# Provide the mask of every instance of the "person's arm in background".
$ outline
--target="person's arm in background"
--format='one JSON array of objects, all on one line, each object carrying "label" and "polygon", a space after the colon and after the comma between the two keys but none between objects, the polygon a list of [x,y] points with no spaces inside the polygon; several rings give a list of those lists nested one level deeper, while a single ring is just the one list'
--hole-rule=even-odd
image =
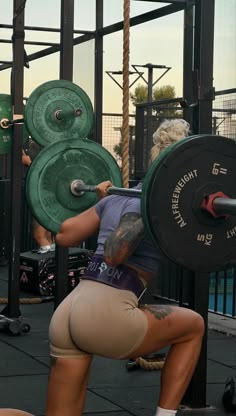
[{"label": "person's arm in background", "polygon": [[32,161],[31,160],[30,156],[28,156],[25,152],[23,148],[22,151],[22,163],[23,165],[28,167],[30,166]]}]

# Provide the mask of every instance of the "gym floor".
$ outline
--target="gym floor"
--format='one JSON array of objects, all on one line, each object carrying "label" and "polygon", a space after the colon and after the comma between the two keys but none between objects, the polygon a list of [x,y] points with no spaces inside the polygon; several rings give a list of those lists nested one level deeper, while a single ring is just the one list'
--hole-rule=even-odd
[{"label": "gym floor", "polygon": [[[21,305],[20,309],[25,321],[31,325],[31,331],[27,334],[19,336],[13,336],[0,331],[0,408],[7,407],[18,408],[32,413],[36,416],[45,416],[46,389],[49,370],[49,359],[48,328],[50,318],[53,312],[53,302],[45,303],[29,305]],[[127,371],[126,362],[105,359],[100,357],[95,357],[93,363],[88,389],[85,413],[91,416],[149,416],[155,414],[156,402],[159,394],[160,384],[160,371],[147,371],[140,369],[133,371]],[[232,337],[210,328],[208,346],[208,369],[207,396],[208,404],[215,407],[216,411],[206,411],[202,410],[196,411],[180,412],[181,416],[187,413],[187,415],[204,416],[211,414],[215,416],[232,415],[234,413],[226,413],[221,404],[221,399],[224,389],[226,379],[230,376],[236,377],[236,337]],[[6,267],[0,267],[0,289],[1,297],[7,297],[7,285],[8,273]],[[21,296],[29,297],[26,293]],[[1,305],[1,312],[5,305]]]}]

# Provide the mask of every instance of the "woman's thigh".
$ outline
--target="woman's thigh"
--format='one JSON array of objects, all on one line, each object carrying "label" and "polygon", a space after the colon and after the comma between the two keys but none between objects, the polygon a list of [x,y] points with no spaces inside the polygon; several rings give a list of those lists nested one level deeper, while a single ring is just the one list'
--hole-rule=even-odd
[{"label": "woman's thigh", "polygon": [[204,332],[204,322],[202,317],[195,312],[189,309],[180,307],[165,305],[142,305],[140,308],[147,318],[148,324],[148,328],[145,336],[142,342],[129,358],[133,358],[146,355],[157,351],[173,344],[187,341],[191,339],[196,335],[202,336]]}]

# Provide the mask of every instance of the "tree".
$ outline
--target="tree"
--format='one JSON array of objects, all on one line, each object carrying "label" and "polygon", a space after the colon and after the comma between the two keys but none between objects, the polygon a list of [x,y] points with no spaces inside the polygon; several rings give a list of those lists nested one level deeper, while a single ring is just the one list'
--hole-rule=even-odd
[{"label": "tree", "polygon": [[[159,87],[155,87],[153,90],[153,101],[156,101],[168,99],[172,99],[176,98],[175,87],[170,85],[166,85]],[[130,93],[130,98],[134,106],[135,105],[141,103],[147,102],[148,98],[148,88],[146,85],[138,84],[134,91],[134,93]],[[165,104],[165,109],[160,108],[163,106],[153,107],[154,115],[160,116],[171,117],[175,117],[179,115],[179,111],[175,109],[176,103]]]},{"label": "tree", "polygon": [[[177,103],[169,103],[169,104],[157,106],[152,107],[152,115],[155,119],[155,124],[159,120],[166,118],[172,118],[180,116],[180,112],[176,109]],[[172,99],[176,98],[175,87],[170,85],[166,85],[159,87],[155,87],[153,90],[153,101],[158,101],[168,99]],[[138,84],[134,91],[134,93],[130,92],[130,98],[133,105],[147,102],[148,98],[148,89],[147,85]],[[121,159],[122,149],[122,141],[115,145],[113,149],[118,158]]]},{"label": "tree", "polygon": [[132,102],[133,105],[135,105],[139,103],[147,102],[148,96],[148,90],[146,85],[138,84],[138,85],[135,89],[134,93],[131,92],[130,94],[130,98]]},{"label": "tree", "polygon": [[[165,85],[163,86],[154,88],[153,91],[153,100],[157,101],[158,100],[168,99],[175,98],[176,96],[175,87],[170,85]],[[130,98],[133,104],[135,105],[140,103],[147,102],[148,98],[148,88],[146,85],[138,84],[138,85],[135,89],[134,93],[130,92]]]}]

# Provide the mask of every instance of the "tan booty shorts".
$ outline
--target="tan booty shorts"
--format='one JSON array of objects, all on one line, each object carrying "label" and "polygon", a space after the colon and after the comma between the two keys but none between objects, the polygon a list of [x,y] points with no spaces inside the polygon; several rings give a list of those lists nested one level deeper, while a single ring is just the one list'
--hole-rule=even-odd
[{"label": "tan booty shorts", "polygon": [[131,291],[118,289],[112,287],[99,282],[87,280],[81,280],[79,284],[64,300],[58,307],[54,313],[49,327],[50,349],[50,355],[57,357],[71,358],[83,355],[94,354],[110,358],[120,359],[128,357],[142,342],[146,333],[148,324],[146,316],[138,307],[138,299]]}]

